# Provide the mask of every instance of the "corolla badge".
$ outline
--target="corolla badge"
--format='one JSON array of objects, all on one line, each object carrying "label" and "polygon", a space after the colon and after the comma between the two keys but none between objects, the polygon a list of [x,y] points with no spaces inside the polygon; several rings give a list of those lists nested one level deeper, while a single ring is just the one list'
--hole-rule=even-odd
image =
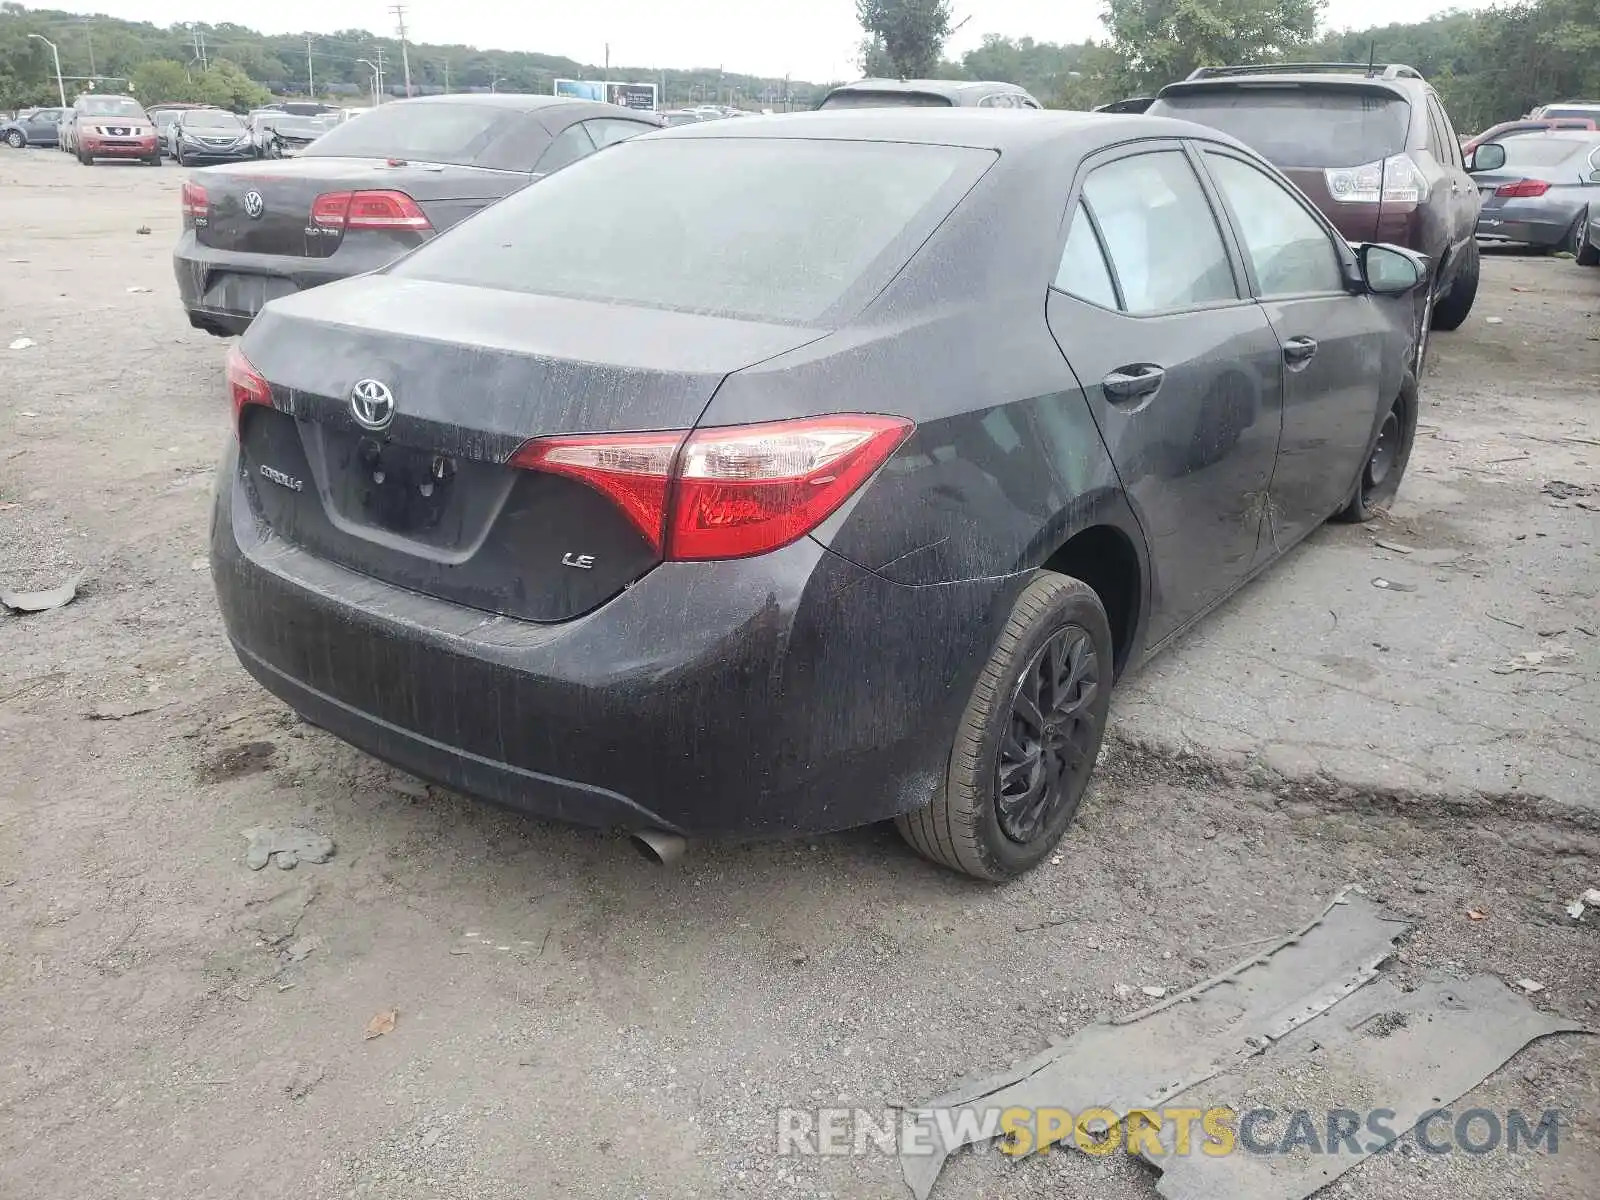
[{"label": "corolla badge", "polygon": [[362,379],[354,385],[350,398],[350,408],[355,421],[364,428],[376,431],[386,429],[394,417],[396,405],[394,397],[388,386],[374,379]]},{"label": "corolla badge", "polygon": [[264,212],[264,200],[261,194],[255,190],[248,190],[242,198],[245,212],[251,219],[260,219]]}]

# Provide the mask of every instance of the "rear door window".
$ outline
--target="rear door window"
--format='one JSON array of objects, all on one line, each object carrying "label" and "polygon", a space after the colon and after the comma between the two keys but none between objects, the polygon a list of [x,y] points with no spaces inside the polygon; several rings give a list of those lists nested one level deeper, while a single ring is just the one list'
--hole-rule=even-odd
[{"label": "rear door window", "polygon": [[1098,236],[1081,201],[1076,209],[1055,281],[1056,289],[1107,309],[1116,309],[1120,307],[1108,265]]},{"label": "rear door window", "polygon": [[1405,151],[1410,121],[1410,103],[1393,94],[1365,87],[1264,86],[1182,89],[1159,99],[1149,108],[1150,115],[1165,115],[1194,121],[1234,136],[1280,168],[1333,168],[1366,165]]},{"label": "rear door window", "polygon": [[654,126],[643,122],[631,121],[613,118],[600,118],[584,122],[585,127],[594,141],[595,147],[601,149],[650,131]]},{"label": "rear door window", "polygon": [[534,168],[535,173],[546,174],[556,171],[593,153],[595,149],[594,141],[581,122],[568,127],[553,140]]},{"label": "rear door window", "polygon": [[725,139],[634,139],[589,156],[447,231],[390,268],[396,276],[571,298],[796,324],[824,323],[831,313],[853,311],[883,289],[996,158],[992,151],[940,145],[742,137]]},{"label": "rear door window", "polygon": [[1269,297],[1345,292],[1344,275],[1340,258],[1327,231],[1288,190],[1260,169],[1232,156],[1207,151],[1205,161],[1219,190],[1233,210],[1236,231],[1252,264],[1260,296]]},{"label": "rear door window", "polygon": [[1138,154],[1113,161],[1092,171],[1085,181],[1082,197],[1096,218],[1127,312],[1145,314],[1238,300],[1238,293],[1227,249],[1211,205],[1184,153],[1174,150]]}]

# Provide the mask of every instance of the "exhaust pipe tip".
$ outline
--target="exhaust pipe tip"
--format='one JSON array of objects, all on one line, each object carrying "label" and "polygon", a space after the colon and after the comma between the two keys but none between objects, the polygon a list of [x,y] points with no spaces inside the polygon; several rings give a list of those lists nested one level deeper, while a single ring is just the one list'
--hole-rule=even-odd
[{"label": "exhaust pipe tip", "polygon": [[687,851],[687,840],[681,836],[658,830],[646,830],[632,833],[630,836],[634,846],[645,859],[658,865],[670,865],[681,859]]}]

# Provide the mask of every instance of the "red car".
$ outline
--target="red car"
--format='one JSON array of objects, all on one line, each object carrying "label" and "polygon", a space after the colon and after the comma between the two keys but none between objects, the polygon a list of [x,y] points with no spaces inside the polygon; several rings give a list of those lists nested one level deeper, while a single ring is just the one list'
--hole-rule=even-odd
[{"label": "red car", "polygon": [[1550,130],[1594,130],[1598,127],[1592,118],[1557,118],[1522,119],[1500,123],[1478,134],[1463,144],[1463,154],[1469,153],[1481,144],[1520,134],[1540,132]]},{"label": "red car", "polygon": [[135,159],[159,166],[161,162],[155,125],[140,103],[131,97],[99,94],[86,94],[79,97],[63,119],[61,130],[61,147],[75,154],[81,163],[88,165],[101,158]]}]

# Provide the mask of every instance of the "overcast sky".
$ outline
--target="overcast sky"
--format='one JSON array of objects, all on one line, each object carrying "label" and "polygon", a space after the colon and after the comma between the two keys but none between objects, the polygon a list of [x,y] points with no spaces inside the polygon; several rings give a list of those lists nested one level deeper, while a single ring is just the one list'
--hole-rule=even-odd
[{"label": "overcast sky", "polygon": [[[855,76],[855,49],[860,37],[853,0],[610,0],[600,3],[527,2],[523,0],[413,0],[408,19],[413,40],[561,54],[583,62],[602,63],[609,41],[612,63],[657,67],[723,66],[748,73],[820,81]],[[957,20],[970,18],[949,44],[952,55],[974,47],[987,32],[1061,43],[1098,35],[1098,3],[1091,0],[953,0]],[[394,25],[384,0],[276,0],[232,19],[267,32],[330,31],[347,27],[385,32]],[[1328,0],[1325,20],[1333,28],[1358,28],[1380,23],[1420,20],[1448,8],[1481,7],[1472,0]],[[47,7],[107,14],[164,26],[190,20],[222,20],[215,0],[93,0],[83,3],[41,0]]]}]

